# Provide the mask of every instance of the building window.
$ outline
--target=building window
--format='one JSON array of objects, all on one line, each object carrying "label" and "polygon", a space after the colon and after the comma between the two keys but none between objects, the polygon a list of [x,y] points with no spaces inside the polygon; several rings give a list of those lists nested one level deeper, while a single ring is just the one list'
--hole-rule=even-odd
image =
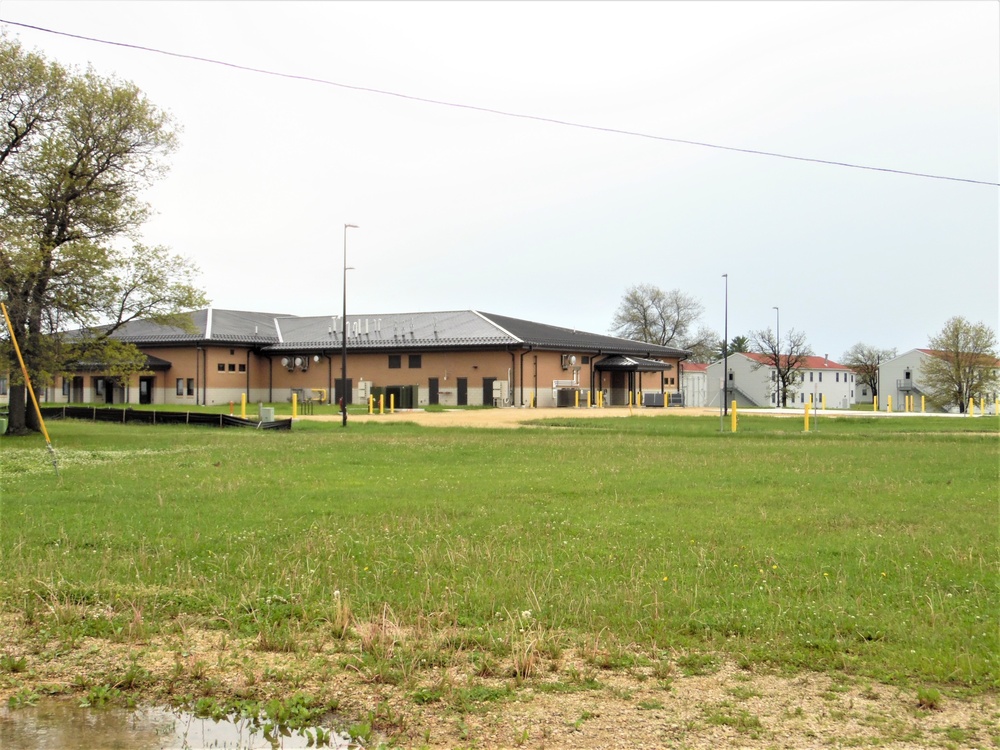
[{"label": "building window", "polygon": [[228,371],[230,372],[234,372],[236,371],[236,367],[235,363],[229,363],[228,366]]},{"label": "building window", "polygon": [[818,381],[821,382],[822,382],[822,372],[819,372],[818,375]]},{"label": "building window", "polygon": [[218,363],[217,368],[219,372],[224,372],[225,370],[225,364],[223,363]]},{"label": "building window", "polygon": [[188,378],[186,382],[186,388],[188,397],[189,396],[195,395],[195,382],[193,378]]},{"label": "building window", "polygon": [[911,379],[911,372],[908,370],[904,372],[904,379],[909,380]]},{"label": "building window", "polygon": [[94,388],[96,396],[103,396],[105,393],[105,379],[100,377],[94,379]]},{"label": "building window", "polygon": [[800,403],[804,403],[805,401],[805,393],[801,393],[800,396]]},{"label": "building window", "polygon": [[839,379],[839,372],[837,373],[835,373],[835,380],[836,382],[840,382]]},{"label": "building window", "polygon": [[388,355],[388,365],[389,369],[401,369],[401,355]]},{"label": "building window", "polygon": [[581,364],[584,365],[589,365],[590,363],[590,357],[585,355],[581,357]]},{"label": "building window", "polygon": [[8,381],[6,376],[0,376],[0,395],[8,395]]},{"label": "building window", "polygon": [[235,351],[234,349],[230,349],[229,352],[230,356],[235,355]]},{"label": "building window", "polygon": [[62,396],[68,396],[70,392],[70,382],[68,378],[63,378],[62,383]]},{"label": "building window", "polygon": [[239,372],[246,372],[246,364],[242,363],[241,362],[238,367]]},{"label": "building window", "polygon": [[420,369],[422,364],[422,355],[418,354],[411,354],[408,358],[408,367],[411,369]]},{"label": "building window", "polygon": [[184,396],[184,378],[176,378],[176,396]]},{"label": "building window", "polygon": [[812,372],[809,373],[809,378],[810,382],[813,382],[814,377],[814,373]]}]

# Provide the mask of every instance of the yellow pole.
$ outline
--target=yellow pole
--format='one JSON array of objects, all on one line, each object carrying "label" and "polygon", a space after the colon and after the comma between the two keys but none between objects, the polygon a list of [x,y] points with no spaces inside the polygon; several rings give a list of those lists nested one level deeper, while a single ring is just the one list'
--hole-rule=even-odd
[{"label": "yellow pole", "polygon": [[877,396],[873,396],[873,411],[878,411],[878,398]]},{"label": "yellow pole", "polygon": [[925,413],[925,408],[926,404],[925,402],[926,398],[923,394],[921,397],[921,413]]},{"label": "yellow pole", "polygon": [[579,390],[578,390],[576,391],[575,392],[575,407],[579,409]]},{"label": "yellow pole", "polygon": [[974,410],[974,399],[970,397],[969,400],[967,411],[967,416],[971,416],[973,414]]},{"label": "yellow pole", "polygon": [[734,399],[731,403],[731,430],[733,433],[737,432],[737,401]]},{"label": "yellow pole", "polygon": [[292,417],[293,419],[297,418],[297,393],[293,392],[292,397]]},{"label": "yellow pole", "polygon": [[812,402],[805,404],[804,411],[804,431],[808,433],[809,431],[809,419],[811,403]]},{"label": "yellow pole", "polygon": [[370,394],[368,397],[368,411],[369,415],[372,415],[374,411],[374,396]]},{"label": "yellow pole", "polygon": [[247,397],[247,393],[241,393],[241,419],[247,419],[246,413]]},{"label": "yellow pole", "polygon": [[390,414],[394,414],[395,396],[393,392],[391,395],[390,393]]},{"label": "yellow pole", "polygon": [[379,397],[379,414],[382,415],[384,414],[384,393],[382,393]]},{"label": "yellow pole", "polygon": [[0,302],[0,306],[9,331],[22,372],[25,382],[26,387],[28,391],[36,413],[42,433],[46,442],[47,447],[52,457],[53,465],[56,473],[58,476],[58,467],[54,450],[42,416],[38,402],[32,386],[28,372],[12,325],[10,321],[7,309],[4,303]]},{"label": "yellow pole", "polygon": [[587,395],[587,408],[589,409],[591,406],[591,392],[588,388]]},{"label": "yellow pole", "polygon": [[980,415],[984,415],[985,413],[985,401],[984,397],[980,397]]},{"label": "yellow pole", "polygon": [[633,402],[633,394],[630,390],[629,392],[628,403],[628,407],[631,409]]},{"label": "yellow pole", "polygon": [[822,397],[822,408],[825,412],[826,408],[826,398],[825,393]]},{"label": "yellow pole", "polygon": [[887,397],[887,406],[886,411],[888,412],[892,412],[892,396],[890,395],[888,396]]}]

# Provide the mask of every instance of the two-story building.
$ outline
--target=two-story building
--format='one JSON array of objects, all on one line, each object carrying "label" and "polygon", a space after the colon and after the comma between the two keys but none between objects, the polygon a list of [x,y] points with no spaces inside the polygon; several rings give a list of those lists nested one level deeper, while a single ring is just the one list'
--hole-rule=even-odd
[{"label": "two-story building", "polygon": [[[847,409],[854,403],[856,375],[851,369],[825,357],[807,356],[793,373],[789,388],[787,406],[800,407],[812,402],[816,408]],[[763,355],[755,353],[736,353],[728,356],[728,370],[725,374],[729,401],[736,401],[737,405],[762,408],[781,406],[778,392],[779,386],[777,369]],[[708,365],[708,406],[718,407],[722,393],[723,359]]]}]

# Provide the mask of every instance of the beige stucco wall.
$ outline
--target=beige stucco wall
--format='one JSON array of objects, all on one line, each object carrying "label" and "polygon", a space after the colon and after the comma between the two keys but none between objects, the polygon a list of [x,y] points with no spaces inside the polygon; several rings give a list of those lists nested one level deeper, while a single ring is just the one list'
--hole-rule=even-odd
[{"label": "beige stucco wall", "polygon": [[[459,378],[466,379],[468,405],[493,404],[493,392],[484,395],[484,379],[493,378],[501,384],[503,405],[518,406],[533,404],[540,407],[556,406],[560,388],[580,389],[582,405],[590,391],[594,362],[590,355],[579,352],[524,350],[516,351],[416,351],[399,353],[400,368],[390,367],[389,353],[348,353],[347,375],[352,384],[352,402],[365,402],[370,387],[418,386],[418,405],[429,404],[429,380],[437,377],[440,404],[458,405]],[[302,398],[332,398],[332,390],[342,373],[340,352],[319,355],[291,352],[267,356],[249,353],[246,347],[217,346],[200,350],[190,347],[146,348],[146,353],[170,362],[170,370],[151,373],[155,380],[151,399],[154,404],[182,405],[238,403],[245,392],[249,403],[290,401],[294,392]],[[677,361],[671,361],[672,369],[664,373],[641,373],[634,377],[637,392],[676,392]],[[139,375],[115,394],[115,402],[139,403]],[[79,373],[84,379],[84,402],[97,402],[92,386],[95,372]],[[596,401],[597,391],[611,388],[610,374],[595,380],[591,400]],[[305,367],[283,367],[282,357],[302,357]],[[54,402],[65,401],[60,378],[52,392]],[[410,354],[420,354],[420,367],[410,367]],[[576,356],[576,364],[564,363],[563,356]],[[177,394],[177,380],[182,380],[182,394]],[[187,392],[189,379],[193,386],[192,393]]]}]

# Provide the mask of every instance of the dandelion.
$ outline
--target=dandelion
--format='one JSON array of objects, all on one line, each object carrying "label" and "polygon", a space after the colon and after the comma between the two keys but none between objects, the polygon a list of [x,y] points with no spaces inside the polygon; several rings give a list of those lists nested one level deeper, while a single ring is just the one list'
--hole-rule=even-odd
[{"label": "dandelion", "polygon": [[668,581],[668,576],[664,576],[662,580],[664,581]]}]

